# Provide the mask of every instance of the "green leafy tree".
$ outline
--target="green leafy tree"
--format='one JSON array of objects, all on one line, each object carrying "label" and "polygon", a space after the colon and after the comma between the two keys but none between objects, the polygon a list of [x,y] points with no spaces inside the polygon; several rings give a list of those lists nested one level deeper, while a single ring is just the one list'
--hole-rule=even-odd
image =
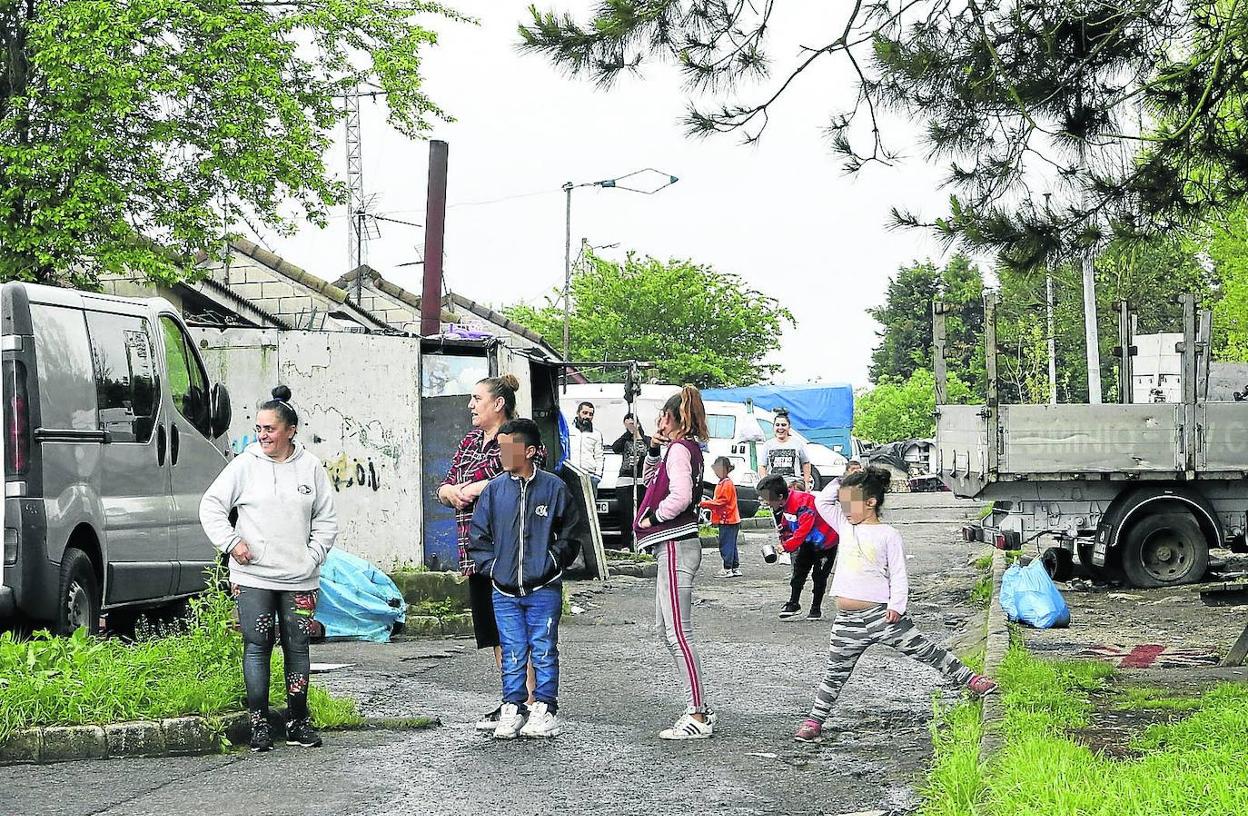
[{"label": "green leafy tree", "polygon": [[929,262],[904,267],[889,281],[884,306],[868,310],[872,317],[881,324],[880,343],[873,352],[869,375],[872,382],[908,379],[916,369],[931,369],[933,348],[932,303],[939,298],[954,308],[946,318],[946,360],[950,371],[972,384],[982,385],[984,377],[981,339],[983,328],[983,279],[980,269],[963,255],[955,255],[943,269]]},{"label": "green leafy tree", "polygon": [[[1113,243],[1097,257],[1094,268],[1097,296],[1097,314],[1105,398],[1117,400],[1114,347],[1119,344],[1117,303],[1125,300],[1137,315],[1139,333],[1181,331],[1182,313],[1178,298],[1182,293],[1195,293],[1202,307],[1211,307],[1220,299],[1218,275],[1200,261],[1187,240],[1176,237],[1160,237],[1142,241]],[[1045,273],[1039,270],[1001,269],[999,273],[998,362],[1002,401],[1036,403],[1049,400]],[[1086,401],[1088,394],[1083,316],[1082,270],[1076,265],[1061,265],[1050,270],[1054,283],[1054,312],[1058,397],[1061,402]]]},{"label": "green leafy tree", "polygon": [[377,89],[388,104],[390,123],[403,133],[418,136],[441,112],[423,91],[419,74],[421,49],[435,43],[435,34],[418,21],[423,17],[459,18],[438,3],[407,0],[0,0],[0,278],[91,286],[102,272],[136,271],[161,280],[182,276],[181,258],[217,247],[236,224],[249,223],[288,233],[301,220],[324,226],[328,208],[344,201],[345,187],[329,178],[323,157],[332,145],[332,131],[344,115],[342,97],[360,86]]},{"label": "green leafy tree", "polygon": [[[786,325],[796,325],[792,314],[776,300],[748,287],[739,276],[718,272],[707,266],[683,260],[663,261],[630,253],[622,264],[588,254],[572,281],[571,354],[576,361],[635,360],[655,362],[659,382],[696,384],[701,387],[749,385],[768,381],[782,366],[770,360]],[[512,319],[550,338],[562,336],[563,310],[555,294],[542,306],[515,305],[502,310]],[[588,372],[589,376],[618,378],[619,372]]]},{"label": "green leafy tree", "polygon": [[899,0],[829,4],[828,14],[809,12],[798,41],[776,42],[775,18],[802,4],[713,0],[602,0],[584,23],[572,14],[534,9],[520,32],[523,48],[545,55],[558,67],[608,85],[622,73],[642,71],[647,63],[664,59],[681,67],[692,100],[685,124],[692,134],[736,132],[749,142],[761,138],[789,90],[835,59],[855,78],[856,93],[842,94],[842,75],[824,70],[828,98],[849,100],[828,113],[831,143],[850,171],[897,159],[886,109],[922,125],[930,157],[947,165],[951,204],[946,216],[932,219],[898,211],[897,223],[929,227],[944,238],[996,256],[1009,268],[1052,267],[1103,248],[1113,240],[1166,234],[1248,195],[1248,166],[1243,153],[1248,96],[1248,0],[1130,0],[1122,3]]},{"label": "green leafy tree", "polygon": [[[935,380],[931,371],[917,368],[906,380],[885,380],[855,399],[854,435],[859,439],[880,444],[912,438],[929,438],[935,436]],[[967,403],[971,393],[970,388],[956,376],[949,376],[947,380],[949,404]]]},{"label": "green leafy tree", "polygon": [[1248,362],[1248,205],[1241,205],[1233,210],[1223,219],[1211,225],[1192,240],[1192,251],[1203,261],[1207,261],[1218,284],[1217,298],[1212,302],[1214,354],[1216,360],[1236,362]]}]

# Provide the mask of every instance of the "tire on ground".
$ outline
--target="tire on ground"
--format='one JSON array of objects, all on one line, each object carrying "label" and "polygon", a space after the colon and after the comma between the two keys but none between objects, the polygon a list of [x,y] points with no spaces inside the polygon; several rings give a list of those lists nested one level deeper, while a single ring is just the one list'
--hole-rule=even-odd
[{"label": "tire on ground", "polygon": [[1209,565],[1209,545],[1197,521],[1190,513],[1183,511],[1172,511],[1147,515],[1132,524],[1123,537],[1121,565],[1127,581],[1134,587],[1160,587],[1193,583],[1202,579]]},{"label": "tire on ground", "polygon": [[55,624],[57,635],[70,635],[81,626],[85,626],[89,634],[98,634],[101,602],[99,584],[92,562],[85,552],[70,546],[64,552],[61,563],[60,580]]},{"label": "tire on ground", "polygon": [[1061,547],[1052,547],[1045,550],[1041,557],[1043,564],[1051,579],[1056,582],[1067,582],[1074,576],[1073,553]]}]

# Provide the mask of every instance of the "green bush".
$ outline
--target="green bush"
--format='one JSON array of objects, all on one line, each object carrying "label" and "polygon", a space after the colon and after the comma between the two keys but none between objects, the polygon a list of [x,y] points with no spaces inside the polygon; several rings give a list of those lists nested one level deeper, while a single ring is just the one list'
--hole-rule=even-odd
[{"label": "green bush", "polygon": [[[0,637],[0,740],[17,729],[35,726],[95,724],[194,715],[219,715],[243,709],[242,639],[235,625],[233,601],[214,578],[209,584],[215,589],[191,601],[189,620],[165,636],[142,634],[133,644],[90,638],[83,629],[66,639],[39,632],[28,640],[20,640],[11,632]],[[313,684],[309,698],[313,719],[324,728],[359,721],[354,701],[335,699]],[[281,705],[285,695],[280,649],[275,649],[272,673],[271,704]]]}]

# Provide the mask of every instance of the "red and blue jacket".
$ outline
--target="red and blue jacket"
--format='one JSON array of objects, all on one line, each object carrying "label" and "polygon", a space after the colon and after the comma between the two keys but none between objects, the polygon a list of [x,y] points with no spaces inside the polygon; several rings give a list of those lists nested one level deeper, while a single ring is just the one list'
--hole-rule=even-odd
[{"label": "red and blue jacket", "polygon": [[816,511],[814,495],[805,491],[791,490],[785,507],[775,514],[776,522],[782,548],[787,552],[795,552],[805,543],[819,550],[829,550],[837,546],[839,539],[838,535]]}]

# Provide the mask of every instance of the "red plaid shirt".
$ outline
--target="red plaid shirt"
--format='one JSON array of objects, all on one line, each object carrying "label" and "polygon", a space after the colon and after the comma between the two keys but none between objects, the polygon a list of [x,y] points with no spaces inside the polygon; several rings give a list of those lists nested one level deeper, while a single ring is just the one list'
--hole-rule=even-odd
[{"label": "red plaid shirt", "polygon": [[[465,436],[458,448],[446,477],[440,486],[456,486],[491,480],[504,472],[501,460],[501,450],[496,436],[486,441],[484,430],[474,429]],[[472,516],[476,502],[455,513],[458,544],[458,553],[462,575],[472,575],[476,566],[467,553]],[[545,448],[541,446],[534,461],[539,468],[544,466],[547,454]]]}]

